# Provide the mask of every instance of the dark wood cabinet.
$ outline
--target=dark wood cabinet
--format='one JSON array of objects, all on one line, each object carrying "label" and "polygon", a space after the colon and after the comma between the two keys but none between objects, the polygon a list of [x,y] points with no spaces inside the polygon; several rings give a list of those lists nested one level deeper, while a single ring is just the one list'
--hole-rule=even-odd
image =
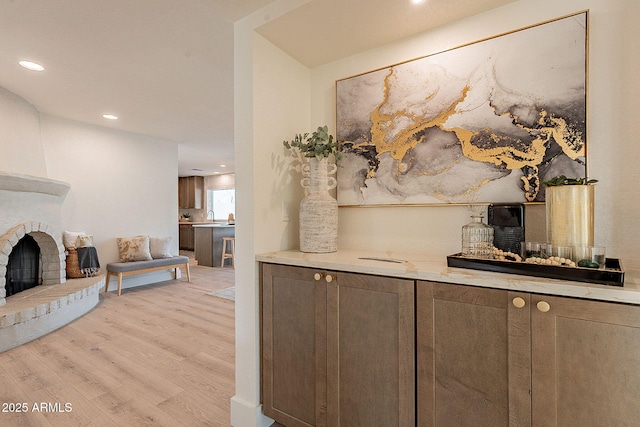
[{"label": "dark wood cabinet", "polygon": [[262,397],[264,414],[288,427],[307,426],[337,426],[352,427],[377,425],[400,426],[415,425],[415,376],[414,281],[408,280],[269,264],[262,264],[261,296],[262,342]]},{"label": "dark wood cabinet", "polygon": [[199,265],[211,267],[222,267],[221,257],[223,249],[223,237],[235,237],[235,226],[231,225],[219,226],[212,226],[199,226],[193,227],[195,250],[195,258]]},{"label": "dark wood cabinet", "polygon": [[194,230],[191,224],[179,224],[179,249],[184,250],[188,250],[193,251],[195,247]]},{"label": "dark wood cabinet", "polygon": [[635,425],[640,418],[640,405],[637,398],[640,392],[640,307],[631,305],[430,282],[418,282],[416,291],[417,311],[418,426],[572,426]]},{"label": "dark wood cabinet", "polygon": [[637,425],[640,421],[640,320],[640,307],[632,305],[539,295],[532,295],[531,301],[532,333],[532,426],[626,426]]},{"label": "dark wood cabinet", "polygon": [[178,177],[178,207],[181,209],[203,209],[204,176],[190,176],[188,177]]},{"label": "dark wood cabinet", "polygon": [[263,411],[266,415],[288,427],[326,426],[326,383],[327,373],[326,350],[326,283],[314,279],[314,271],[308,269],[269,264],[262,264],[261,288],[262,370],[261,384]]},{"label": "dark wood cabinet", "polygon": [[324,278],[327,283],[327,412],[328,426],[354,427],[385,426],[413,426],[415,422],[415,378],[414,281],[410,280],[360,274],[327,272]]},{"label": "dark wood cabinet", "polygon": [[[471,426],[475,427],[530,426],[530,376],[531,366],[529,301],[530,295],[526,293],[431,282],[418,282],[416,291],[417,313],[418,425],[422,427],[433,426]],[[520,308],[513,305],[514,298]]]},{"label": "dark wood cabinet", "polygon": [[640,306],[445,283],[412,280],[264,263],[261,264],[262,400],[264,413],[285,427],[432,426],[467,426],[480,427],[637,425],[640,415]]}]

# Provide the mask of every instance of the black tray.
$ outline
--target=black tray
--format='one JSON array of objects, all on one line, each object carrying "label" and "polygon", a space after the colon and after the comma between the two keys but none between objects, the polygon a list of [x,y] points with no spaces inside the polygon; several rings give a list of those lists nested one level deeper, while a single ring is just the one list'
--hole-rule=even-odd
[{"label": "black tray", "polygon": [[624,284],[624,274],[619,259],[613,258],[606,258],[605,268],[601,270],[578,267],[572,267],[532,264],[523,262],[507,261],[502,261],[490,259],[483,259],[463,257],[459,252],[458,254],[447,256],[447,266],[452,267],[465,268],[495,272],[548,278],[583,282],[622,287]]}]

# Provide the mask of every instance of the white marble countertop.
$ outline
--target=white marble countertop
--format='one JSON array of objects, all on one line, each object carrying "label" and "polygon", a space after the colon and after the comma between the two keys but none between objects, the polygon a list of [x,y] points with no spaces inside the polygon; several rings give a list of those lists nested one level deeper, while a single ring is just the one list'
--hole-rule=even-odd
[{"label": "white marble countertop", "polygon": [[228,227],[235,227],[235,224],[221,223],[194,223],[193,228],[209,228]]},{"label": "white marble countertop", "polygon": [[625,270],[625,279],[623,287],[587,283],[499,273],[468,269],[447,267],[447,256],[412,253],[388,252],[361,250],[340,250],[334,253],[322,254],[304,253],[295,250],[274,252],[256,255],[256,260],[262,262],[367,274],[477,286],[552,295],[636,304],[640,305],[640,275]]}]

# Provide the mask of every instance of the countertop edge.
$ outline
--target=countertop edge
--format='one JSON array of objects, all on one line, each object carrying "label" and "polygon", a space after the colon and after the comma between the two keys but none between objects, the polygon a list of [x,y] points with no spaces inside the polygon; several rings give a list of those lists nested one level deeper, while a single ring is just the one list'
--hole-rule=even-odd
[{"label": "countertop edge", "polygon": [[299,251],[292,250],[265,253],[256,255],[256,261],[270,263],[348,272],[419,280],[432,281],[550,295],[571,297],[640,305],[640,287],[631,277],[630,272],[625,272],[625,283],[623,287],[610,286],[579,282],[490,272],[470,269],[448,267],[445,255],[385,252],[362,250],[341,250],[337,252],[325,254],[304,253]]},{"label": "countertop edge", "polygon": [[205,223],[199,224],[201,223],[195,223],[191,226],[194,228],[226,228],[235,227],[235,224],[215,224],[211,223],[209,224]]}]

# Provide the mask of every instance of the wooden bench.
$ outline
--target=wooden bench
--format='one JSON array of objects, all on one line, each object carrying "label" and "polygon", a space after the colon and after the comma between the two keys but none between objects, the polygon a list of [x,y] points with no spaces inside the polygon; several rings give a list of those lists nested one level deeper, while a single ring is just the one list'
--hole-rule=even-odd
[{"label": "wooden bench", "polygon": [[189,258],[185,256],[173,256],[175,257],[149,260],[145,261],[121,262],[111,263],[107,264],[107,271],[105,288],[105,292],[108,291],[110,276],[117,276],[117,295],[121,296],[122,277],[132,275],[148,273],[161,270],[175,269],[175,278],[177,278],[178,268],[185,268],[188,283],[190,281]]}]

